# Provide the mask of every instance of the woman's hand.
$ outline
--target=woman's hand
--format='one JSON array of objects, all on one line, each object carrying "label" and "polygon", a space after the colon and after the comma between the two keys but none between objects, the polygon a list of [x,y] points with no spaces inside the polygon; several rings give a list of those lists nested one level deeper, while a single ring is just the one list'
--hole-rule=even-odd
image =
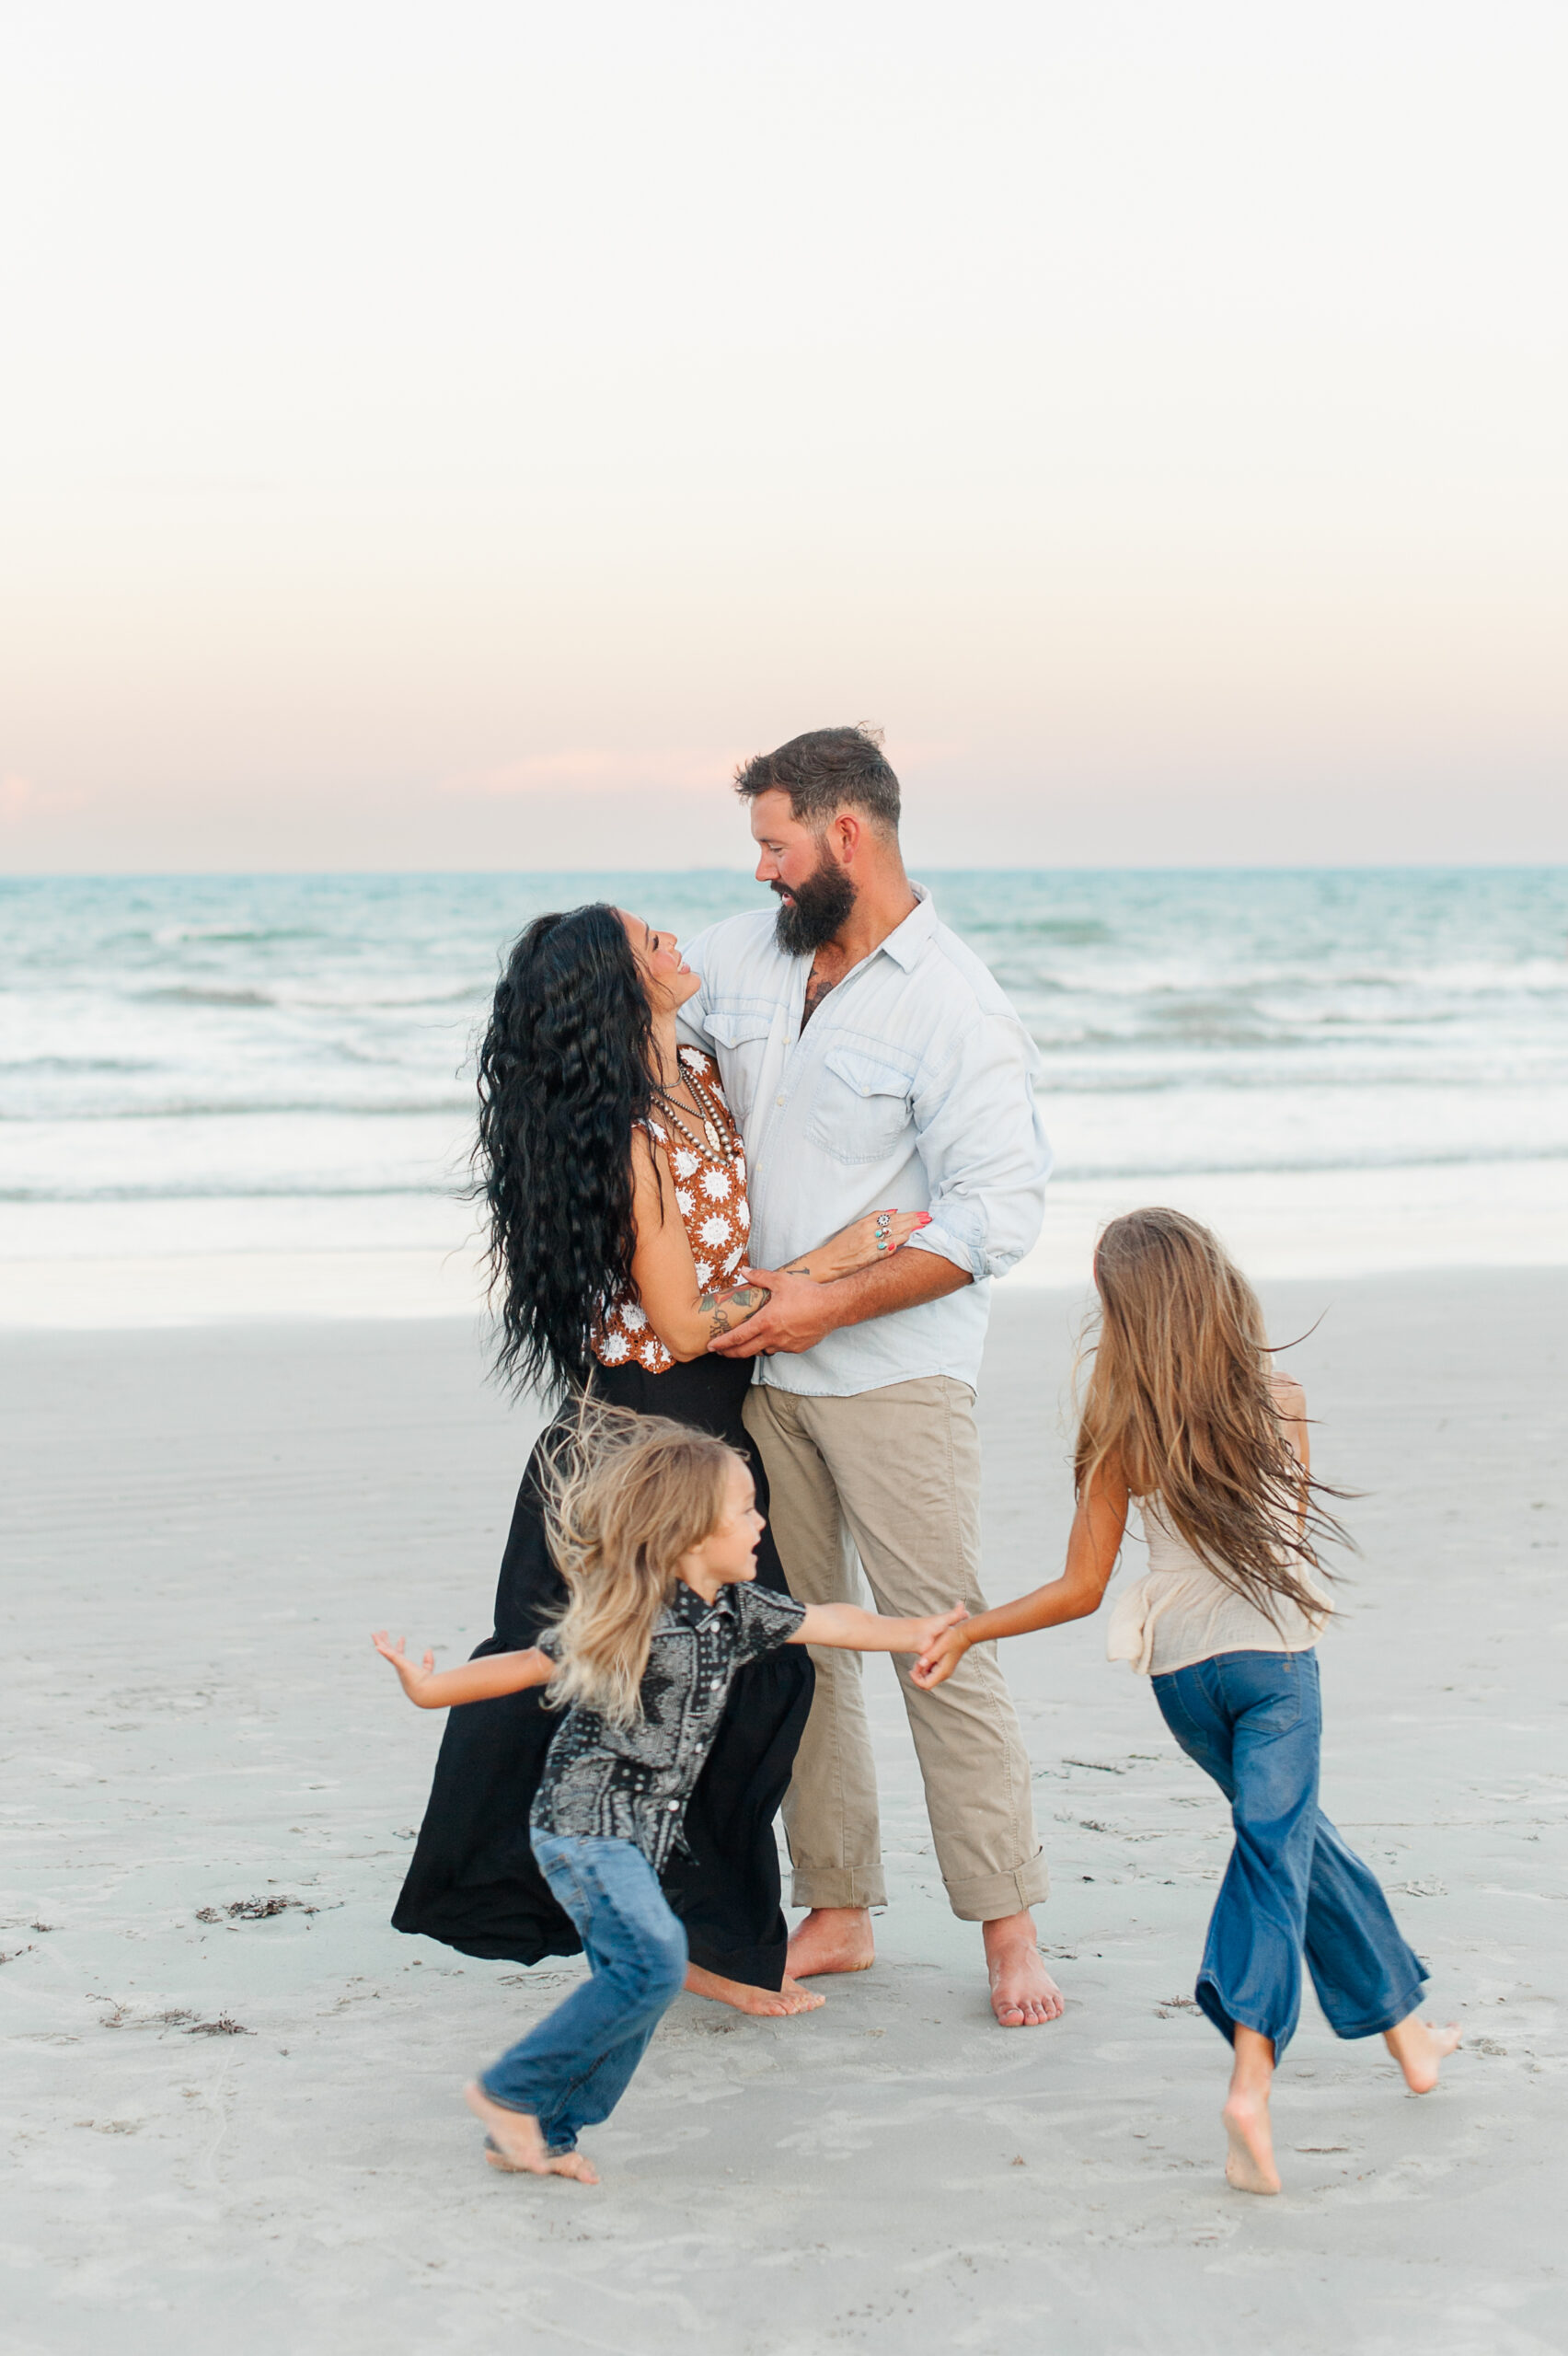
[{"label": "woman's hand", "polygon": [[913,1681],[923,1690],[931,1691],[951,1677],[969,1648],[970,1640],[962,1626],[954,1624],[951,1614],[946,1620],[930,1623],[934,1634],[922,1651],[911,1672]]},{"label": "woman's hand", "polygon": [[929,1212],[909,1213],[891,1209],[869,1214],[847,1226],[820,1246],[790,1263],[787,1272],[821,1283],[830,1282],[893,1255],[916,1230],[931,1222]]},{"label": "woman's hand", "polygon": [[406,1638],[399,1637],[394,1645],[387,1631],[374,1633],[373,1642],[376,1649],[391,1665],[397,1672],[410,1700],[421,1704],[422,1692],[434,1671],[433,1651],[426,1650],[421,1668],[407,1658],[405,1651]]}]

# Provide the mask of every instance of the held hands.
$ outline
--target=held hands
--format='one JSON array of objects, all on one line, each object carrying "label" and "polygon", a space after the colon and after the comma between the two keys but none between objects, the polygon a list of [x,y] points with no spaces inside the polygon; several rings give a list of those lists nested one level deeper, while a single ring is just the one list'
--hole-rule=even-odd
[{"label": "held hands", "polygon": [[[928,1660],[934,1657],[942,1645],[957,1636],[958,1624],[970,1617],[967,1608],[961,1602],[953,1605],[946,1613],[914,1621],[910,1624],[915,1640],[910,1649],[918,1651],[920,1657],[912,1673],[917,1683],[926,1684],[920,1673]],[[965,1648],[959,1638],[959,1647],[951,1665],[955,1667]],[[942,1674],[951,1674],[951,1668]],[[940,1678],[930,1681],[940,1682]]]},{"label": "held hands", "polygon": [[391,1665],[398,1674],[409,1699],[419,1703],[422,1689],[434,1672],[433,1651],[426,1650],[421,1667],[417,1667],[405,1657],[406,1639],[401,1637],[394,1645],[387,1631],[374,1633],[372,1641],[375,1648]]},{"label": "held hands", "polygon": [[928,1622],[934,1634],[923,1647],[911,1673],[914,1683],[923,1690],[931,1691],[951,1677],[969,1648],[969,1639],[955,1622],[968,1615],[958,1611],[943,1620]]}]

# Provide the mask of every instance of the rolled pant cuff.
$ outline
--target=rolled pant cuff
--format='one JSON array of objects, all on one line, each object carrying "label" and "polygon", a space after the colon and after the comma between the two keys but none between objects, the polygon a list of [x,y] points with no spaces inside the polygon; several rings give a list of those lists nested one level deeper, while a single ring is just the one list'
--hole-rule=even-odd
[{"label": "rolled pant cuff", "polygon": [[1049,1872],[1042,1849],[1028,1863],[1010,1872],[995,1873],[944,1884],[951,1911],[959,1920],[985,1922],[1002,1919],[1045,1901],[1049,1894]]},{"label": "rolled pant cuff", "polygon": [[790,1904],[810,1909],[884,1907],[887,1902],[885,1880],[881,1864],[856,1868],[832,1868],[795,1865],[792,1870]]},{"label": "rolled pant cuff", "polygon": [[[502,2096],[494,2091],[484,2073],[480,2073],[478,2082],[486,2097],[497,2106],[516,2115],[532,2119],[539,2129],[544,2139],[547,2156],[553,2158],[564,2155],[576,2148],[575,2134],[564,2141],[553,2140],[536,2109]],[[500,2149],[488,2135],[486,2141],[488,2148]]]},{"label": "rolled pant cuff", "polygon": [[1361,2021],[1341,2021],[1329,2015],[1329,2024],[1334,2035],[1343,2040],[1353,2040],[1375,2035],[1384,2034],[1408,2018],[1418,2009],[1422,2000],[1426,1974],[1423,1973],[1421,1980],[1382,2011]]}]

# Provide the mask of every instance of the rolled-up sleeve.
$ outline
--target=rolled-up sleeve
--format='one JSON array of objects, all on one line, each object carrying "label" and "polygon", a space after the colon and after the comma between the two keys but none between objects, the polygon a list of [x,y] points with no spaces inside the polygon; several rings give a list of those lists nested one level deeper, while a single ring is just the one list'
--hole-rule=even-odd
[{"label": "rolled-up sleeve", "polygon": [[913,1102],[918,1150],[929,1185],[930,1224],[909,1238],[910,1246],[942,1255],[977,1282],[1007,1275],[1033,1245],[1041,1230],[1052,1156],[1035,1099],[1036,1050],[1021,1024],[1009,1015],[986,1014],[964,1033],[940,1076],[919,1085]]}]

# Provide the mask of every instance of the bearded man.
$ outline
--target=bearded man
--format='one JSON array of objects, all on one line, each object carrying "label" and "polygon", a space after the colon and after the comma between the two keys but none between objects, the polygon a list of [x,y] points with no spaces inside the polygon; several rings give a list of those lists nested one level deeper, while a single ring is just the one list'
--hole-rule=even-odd
[{"label": "bearded man", "polygon": [[[873,732],[839,727],[811,732],[744,766],[736,779],[760,853],[756,871],[781,906],[714,925],[684,952],[703,987],[681,1013],[691,1040],[717,1057],[730,1105],[742,1124],[752,1178],[751,1274],[771,1295],[762,1311],[710,1345],[758,1363],[744,1417],[767,1465],[776,1540],[792,1592],[811,1605],[856,1598],[857,1557],[881,1611],[903,1616],[985,1605],[979,1584],[979,1448],[973,1413],[994,1278],[1010,1269],[1038,1237],[1051,1158],[1033,1099],[1033,1043],[985,965],[938,919],[928,894],[905,876],[899,842],[900,787]],[[994,2013],[1002,2027],[1033,2027],[1058,2015],[1063,2002],[1039,1955],[1031,1907],[1047,1896],[1048,1875],[1033,1827],[1029,1761],[994,1646],[973,1648],[948,1684],[924,1694],[898,1663],[937,1856],[953,1913],[982,1924]],[[863,1969],[874,1960],[870,1910],[885,1903],[874,1772],[857,1655],[821,1653],[814,1698],[784,1811],[797,1904],[810,1910],[790,1943],[793,1977]],[[873,1266],[825,1285],[809,1281],[802,1252],[866,1212],[929,1211],[929,1222]]]}]

